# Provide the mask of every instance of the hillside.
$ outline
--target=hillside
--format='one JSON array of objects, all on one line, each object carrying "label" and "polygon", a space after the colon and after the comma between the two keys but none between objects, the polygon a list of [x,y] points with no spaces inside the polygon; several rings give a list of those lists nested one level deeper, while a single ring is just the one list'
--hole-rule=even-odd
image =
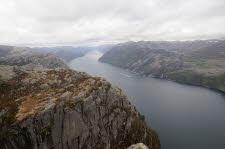
[{"label": "hillside", "polygon": [[85,55],[85,54],[91,50],[91,48],[87,47],[79,47],[63,46],[59,46],[57,47],[41,47],[31,48],[32,52],[39,54],[53,54],[59,57],[66,62],[69,62],[74,59]]},{"label": "hillside", "polygon": [[194,85],[198,85],[223,91],[225,91],[225,74],[225,40],[203,40],[201,41],[183,41],[185,42],[172,41],[168,42],[164,41],[149,41],[131,42],[119,44],[115,46],[109,51],[104,54],[99,60],[99,61],[107,63],[139,73],[147,76],[151,76],[159,78],[163,78],[173,80],[181,83],[185,83]]},{"label": "hillside", "polygon": [[50,54],[36,54],[32,52],[29,48],[25,48],[9,46],[0,46],[0,65],[5,65],[16,66],[20,67],[20,68],[28,71],[35,70],[51,69],[58,68],[69,68],[60,58],[54,55]]},{"label": "hillside", "polygon": [[87,53],[93,50],[97,50],[104,53],[105,52],[109,49],[110,49],[112,45],[102,45],[100,46],[94,46],[90,47],[86,46],[77,47],[69,46],[65,46],[47,47],[36,47],[31,49],[31,50],[33,53],[42,54],[51,54],[55,55],[59,57],[66,62],[69,62],[74,59],[80,57],[84,56]]}]

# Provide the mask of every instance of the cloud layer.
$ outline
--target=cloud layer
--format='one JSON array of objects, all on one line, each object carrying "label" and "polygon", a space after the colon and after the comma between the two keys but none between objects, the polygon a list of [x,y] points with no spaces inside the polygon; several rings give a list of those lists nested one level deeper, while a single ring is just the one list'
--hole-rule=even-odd
[{"label": "cloud layer", "polygon": [[132,40],[185,40],[200,39],[217,38],[225,36],[225,0],[0,0],[0,44],[23,45],[31,45],[35,46],[50,45],[83,45],[102,44],[122,42]]}]

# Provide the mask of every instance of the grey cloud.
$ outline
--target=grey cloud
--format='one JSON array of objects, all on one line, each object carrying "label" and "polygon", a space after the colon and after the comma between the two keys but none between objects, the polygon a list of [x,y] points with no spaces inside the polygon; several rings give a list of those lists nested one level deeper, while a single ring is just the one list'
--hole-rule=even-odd
[{"label": "grey cloud", "polygon": [[79,0],[0,0],[0,44],[23,45],[78,45],[101,44],[122,42],[132,40],[185,40],[196,39],[219,38],[225,35],[225,0],[219,0],[146,0]]}]

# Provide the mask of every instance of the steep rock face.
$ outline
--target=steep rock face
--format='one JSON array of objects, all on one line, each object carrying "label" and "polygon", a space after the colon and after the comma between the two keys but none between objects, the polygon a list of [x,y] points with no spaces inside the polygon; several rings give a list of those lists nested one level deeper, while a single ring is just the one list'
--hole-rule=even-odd
[{"label": "steep rock face", "polygon": [[[157,134],[147,126],[144,120],[135,107],[130,104],[126,97],[119,88],[113,86],[102,78],[92,77],[85,73],[78,72],[68,69],[63,69],[40,71],[31,72],[27,73],[14,67],[6,66],[1,67],[0,96],[0,149],[28,149],[32,148],[37,149],[72,149],[97,149],[101,148],[108,149],[124,149],[135,143],[143,142],[151,149],[160,149],[160,144]],[[11,74],[8,78],[6,74],[9,72]],[[7,73],[1,73],[5,70]]]},{"label": "steep rock face", "polygon": [[48,54],[33,54],[29,48],[21,48],[9,46],[0,46],[0,53],[2,54],[0,57],[0,65],[4,65],[17,66],[24,70],[30,71],[33,70],[54,69],[55,68],[69,68],[60,58],[54,55]]}]

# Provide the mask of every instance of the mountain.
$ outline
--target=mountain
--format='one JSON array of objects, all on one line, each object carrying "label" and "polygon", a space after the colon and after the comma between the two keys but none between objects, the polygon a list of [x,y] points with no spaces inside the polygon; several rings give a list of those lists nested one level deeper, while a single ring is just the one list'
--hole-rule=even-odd
[{"label": "mountain", "polygon": [[127,98],[119,88],[113,86],[108,82],[102,78],[94,77],[84,73],[68,69],[57,69],[41,71],[26,72],[11,66],[0,66],[0,87],[1,91],[0,102],[0,145],[1,149],[26,149],[30,148],[41,149],[54,148],[52,149],[72,148],[76,149],[80,148],[95,149],[103,148],[120,149],[124,149],[135,143],[143,142],[151,149],[159,149],[160,145],[158,137],[154,130],[148,127],[142,116],[138,112],[135,107],[131,105]]},{"label": "mountain", "polygon": [[103,45],[101,46],[85,47],[86,46],[80,47],[65,46],[49,47],[41,47],[31,48],[32,52],[40,54],[52,54],[56,55],[62,59],[66,62],[69,62],[74,59],[80,57],[84,56],[84,55],[92,50],[97,50],[103,53],[105,52],[113,46],[111,45]]},{"label": "mountain", "polygon": [[28,48],[24,48],[9,46],[0,46],[0,65],[5,65],[16,66],[20,67],[20,68],[28,71],[35,70],[49,69],[60,68],[69,68],[60,58],[54,55],[50,54],[35,54]]},{"label": "mountain", "polygon": [[40,47],[32,48],[32,50],[34,53],[43,54],[53,54],[58,56],[66,62],[69,62],[74,59],[80,57],[84,56],[85,54],[91,50],[93,50],[89,47],[80,47],[64,46],[59,46],[57,47]]},{"label": "mountain", "polygon": [[109,51],[104,54],[99,60],[99,61],[107,63],[139,73],[144,75],[167,79],[176,81],[181,83],[185,83],[194,85],[198,85],[219,90],[221,91],[225,91],[225,40],[199,40],[195,41],[148,41],[132,42],[122,43],[115,46]]}]

